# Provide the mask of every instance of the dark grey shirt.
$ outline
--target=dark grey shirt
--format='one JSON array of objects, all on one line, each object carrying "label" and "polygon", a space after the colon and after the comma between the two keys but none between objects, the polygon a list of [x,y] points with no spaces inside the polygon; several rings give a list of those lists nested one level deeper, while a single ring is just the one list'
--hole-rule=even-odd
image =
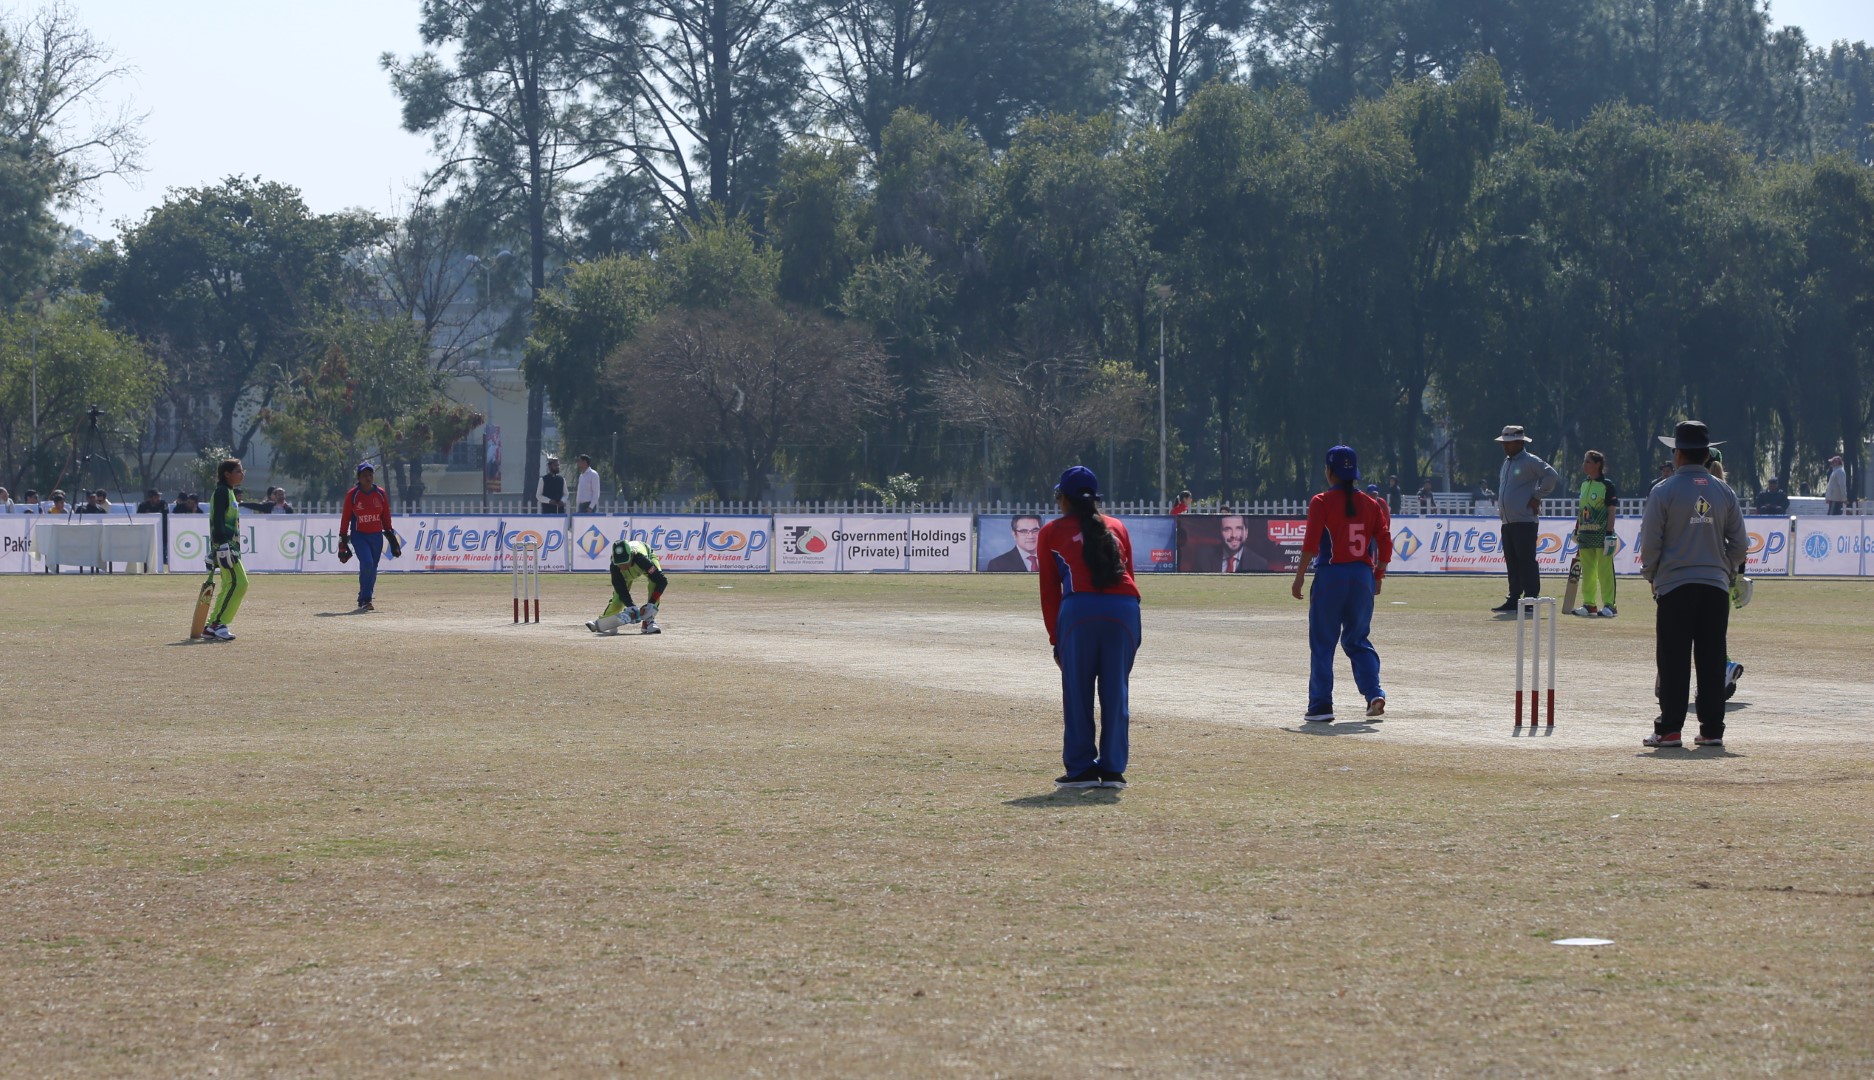
[{"label": "dark grey shirt", "polygon": [[1642,575],[1651,582],[1657,595],[1663,595],[1682,584],[1705,584],[1728,591],[1734,571],[1747,560],[1749,541],[1738,499],[1730,487],[1710,474],[1703,465],[1681,465],[1672,477],[1658,483],[1647,496],[1639,539]]}]

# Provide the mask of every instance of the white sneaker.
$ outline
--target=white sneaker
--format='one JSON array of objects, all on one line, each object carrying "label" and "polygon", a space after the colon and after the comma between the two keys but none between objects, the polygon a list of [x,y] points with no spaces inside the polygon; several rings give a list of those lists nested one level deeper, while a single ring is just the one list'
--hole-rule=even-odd
[{"label": "white sneaker", "polygon": [[583,625],[590,631],[596,633],[598,632],[598,627],[596,621],[588,621]]},{"label": "white sneaker", "polygon": [[1575,616],[1588,617],[1594,616],[1596,612],[1589,610],[1585,605],[1577,607],[1570,613]]},{"label": "white sneaker", "polygon": [[661,627],[654,621],[650,621],[643,624],[640,634],[661,634]]},{"label": "white sneaker", "polygon": [[205,631],[207,634],[212,636],[215,640],[227,642],[235,640],[235,635],[224,625],[218,625]]},{"label": "white sneaker", "polygon": [[1601,608],[1599,614],[1601,618],[1615,618],[1617,613],[1614,608],[1610,606]]}]

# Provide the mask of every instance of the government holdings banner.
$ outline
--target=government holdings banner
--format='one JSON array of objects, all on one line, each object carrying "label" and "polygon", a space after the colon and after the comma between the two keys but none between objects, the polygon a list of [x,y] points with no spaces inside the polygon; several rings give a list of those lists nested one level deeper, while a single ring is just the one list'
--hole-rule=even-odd
[{"label": "government holdings banner", "polygon": [[576,571],[606,571],[610,565],[610,548],[617,539],[639,540],[647,544],[657,556],[661,568],[667,571],[768,572],[772,564],[773,519],[765,516],[671,515],[577,515],[572,519],[570,568]]},{"label": "government holdings banner", "polygon": [[971,568],[972,518],[968,515],[779,515],[773,520],[777,545],[773,568],[782,572],[968,572]]},{"label": "government holdings banner", "polygon": [[1188,513],[1175,517],[1177,571],[1184,573],[1292,573],[1300,564],[1300,550],[1307,524],[1303,518],[1276,518],[1239,515],[1205,515]]},{"label": "government holdings banner", "polygon": [[[979,515],[977,519],[976,570],[988,573],[1027,573],[1036,570],[1035,556],[1042,519],[1035,515]],[[1175,566],[1172,518],[1119,516],[1133,543],[1133,574],[1170,572]]]}]

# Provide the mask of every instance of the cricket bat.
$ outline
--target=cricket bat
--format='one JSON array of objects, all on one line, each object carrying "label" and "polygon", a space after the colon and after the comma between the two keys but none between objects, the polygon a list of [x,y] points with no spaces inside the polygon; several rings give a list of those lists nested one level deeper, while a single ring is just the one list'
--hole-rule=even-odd
[{"label": "cricket bat", "polygon": [[1572,612],[1575,608],[1582,572],[1578,555],[1572,558],[1567,577],[1567,583],[1562,608],[1562,612]]},{"label": "cricket bat", "polygon": [[191,639],[201,639],[204,635],[206,621],[212,606],[216,584],[216,572],[212,569],[201,587],[191,623],[190,634]]}]

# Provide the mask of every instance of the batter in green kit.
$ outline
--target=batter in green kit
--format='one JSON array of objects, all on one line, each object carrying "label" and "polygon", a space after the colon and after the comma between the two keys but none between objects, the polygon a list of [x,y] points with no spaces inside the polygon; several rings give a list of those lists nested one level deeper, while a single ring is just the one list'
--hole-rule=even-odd
[{"label": "batter in green kit", "polygon": [[1589,450],[1584,457],[1582,467],[1587,476],[1579,490],[1575,536],[1582,573],[1581,584],[1583,606],[1576,608],[1573,615],[1615,617],[1615,590],[1614,551],[1617,546],[1613,522],[1617,507],[1617,495],[1613,484],[1605,478],[1605,457],[1598,451]]},{"label": "batter in green kit", "polygon": [[[654,551],[643,541],[621,539],[612,546],[610,573],[613,586],[613,595],[599,618],[586,624],[588,629],[597,633],[614,633],[622,623],[641,623],[641,634],[661,634],[661,628],[656,621],[659,602],[667,586],[667,579],[659,567]],[[650,591],[648,602],[641,608],[632,604],[630,587],[640,579],[648,580]]]}]

